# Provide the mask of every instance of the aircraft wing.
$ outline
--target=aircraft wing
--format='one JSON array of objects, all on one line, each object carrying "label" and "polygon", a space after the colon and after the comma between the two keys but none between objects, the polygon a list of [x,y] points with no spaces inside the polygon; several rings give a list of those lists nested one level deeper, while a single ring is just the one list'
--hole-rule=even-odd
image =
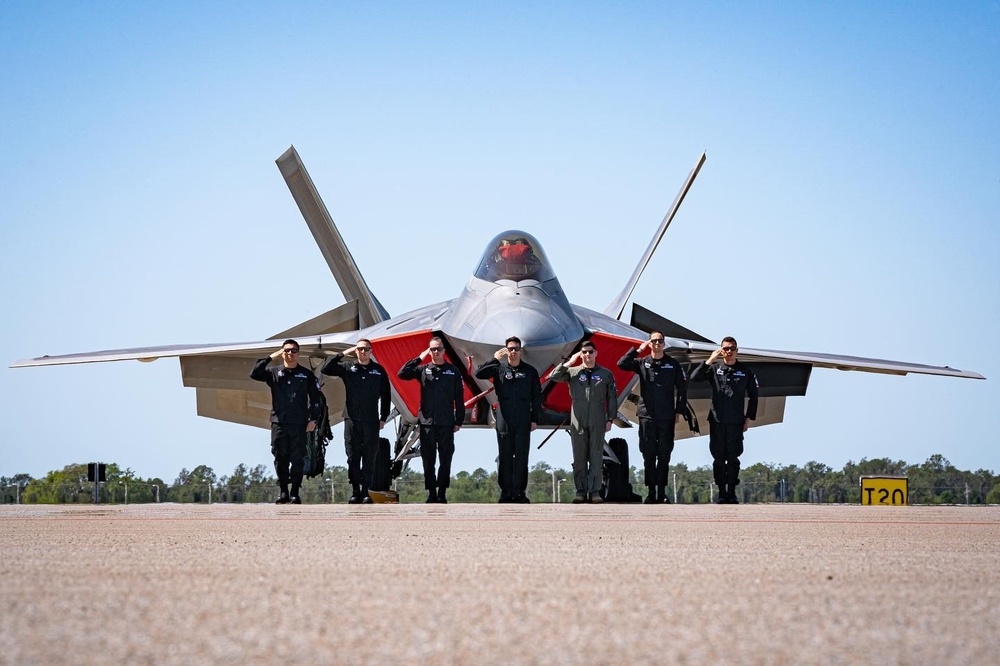
[{"label": "aircraft wing", "polygon": [[[183,386],[196,388],[197,413],[202,416],[264,428],[269,428],[270,396],[267,386],[250,379],[249,374],[256,360],[272,353],[284,338],[296,337],[301,349],[300,363],[317,372],[329,354],[354,346],[358,337],[358,302],[352,301],[263,341],[235,343],[174,345],[143,347],[46,356],[18,361],[9,367],[15,368],[135,360],[148,363],[163,358],[179,358]],[[339,422],[344,400],[342,382],[326,382],[323,389],[328,401],[332,423]]]},{"label": "aircraft wing", "polygon": [[[804,396],[814,367],[887,374],[905,375],[911,373],[977,379],[985,379],[982,375],[973,371],[901,361],[812,352],[786,351],[740,347],[739,359],[753,367],[760,384],[758,417],[753,423],[754,427],[782,422],[786,397]],[[611,368],[629,347],[638,345],[648,338],[648,332],[655,329],[663,332],[667,340],[667,353],[690,368],[704,361],[718,348],[718,344],[637,304],[633,304],[632,323],[627,325],[602,313],[575,306],[574,310],[596,344],[599,352],[599,364]],[[702,434],[707,434],[707,419],[712,392],[706,382],[689,383],[688,399],[698,419]],[[616,375],[619,387],[629,386],[628,394],[620,396],[620,415],[637,424],[638,382]],[[676,439],[697,435],[683,425],[677,428]],[[550,402],[557,402],[561,395],[549,395]]]}]

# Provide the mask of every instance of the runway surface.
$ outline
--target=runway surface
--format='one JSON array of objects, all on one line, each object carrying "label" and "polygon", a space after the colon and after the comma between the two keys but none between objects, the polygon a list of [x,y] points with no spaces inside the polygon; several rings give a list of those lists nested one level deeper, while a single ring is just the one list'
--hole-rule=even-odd
[{"label": "runway surface", "polygon": [[816,505],[664,506],[621,505],[157,505],[131,506],[0,506],[0,664],[184,663],[363,664],[402,662],[413,664],[996,664],[1000,647],[1000,507],[905,507]]}]

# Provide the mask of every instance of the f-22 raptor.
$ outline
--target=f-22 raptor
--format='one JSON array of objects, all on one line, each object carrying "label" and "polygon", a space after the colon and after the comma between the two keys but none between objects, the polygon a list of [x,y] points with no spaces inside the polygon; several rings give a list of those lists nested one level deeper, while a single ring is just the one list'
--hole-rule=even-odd
[{"label": "f-22 raptor", "polygon": [[[270,401],[266,386],[248,379],[254,359],[268,354],[285,338],[296,338],[303,353],[300,360],[316,371],[328,355],[351,348],[361,337],[371,340],[374,358],[390,371],[397,462],[409,454],[417,436],[416,417],[419,405],[419,385],[397,379],[394,371],[422,352],[433,334],[444,339],[448,359],[462,371],[467,410],[465,427],[492,427],[495,401],[488,382],[474,378],[473,368],[490,357],[508,336],[516,335],[524,342],[524,360],[539,369],[543,378],[542,428],[557,428],[566,423],[570,404],[566,385],[547,380],[553,365],[572,354],[586,339],[594,342],[617,382],[619,411],[615,424],[625,428],[636,422],[637,376],[619,370],[613,361],[658,329],[666,336],[666,352],[689,367],[705,360],[718,344],[634,302],[628,324],[620,320],[634,288],[707,158],[704,152],[697,160],[620,294],[601,312],[571,304],[539,240],[522,230],[506,230],[489,239],[463,290],[454,299],[421,307],[396,317],[390,316],[368,286],[293,145],[275,161],[347,302],[314,318],[257,342],[149,347],[40,357],[16,362],[10,367],[22,367],[178,357],[184,386],[196,388],[198,415],[268,429]],[[813,367],[902,375],[913,373],[983,379],[979,373],[954,368],[850,356],[741,347],[740,360],[752,364],[761,386],[756,426],[782,422],[787,396],[804,396]],[[710,403],[709,388],[693,385],[687,394],[696,418],[704,423]],[[339,422],[344,400],[342,382],[327,382],[324,387],[333,423]],[[678,439],[695,434],[679,428]]]}]

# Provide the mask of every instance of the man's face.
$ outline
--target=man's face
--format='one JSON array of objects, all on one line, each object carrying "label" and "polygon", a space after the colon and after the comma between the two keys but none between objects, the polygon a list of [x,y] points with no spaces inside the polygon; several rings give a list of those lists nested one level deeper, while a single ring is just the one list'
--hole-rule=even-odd
[{"label": "man's face", "polygon": [[659,358],[663,356],[665,347],[665,339],[661,334],[655,333],[650,338],[650,343],[651,355],[655,358]]},{"label": "man's face", "polygon": [[371,348],[370,343],[363,342],[358,344],[356,349],[358,361],[360,364],[365,365],[369,364],[371,360]]},{"label": "man's face", "polygon": [[509,364],[513,366],[519,365],[521,357],[521,345],[516,342],[512,341],[507,343],[506,344],[507,356]]},{"label": "man's face", "polygon": [[581,349],[581,356],[585,367],[592,368],[596,365],[597,350],[593,347],[585,347]]},{"label": "man's face", "polygon": [[445,362],[444,351],[442,343],[438,341],[432,341],[428,348],[430,352],[431,361],[435,364],[441,364]]},{"label": "man's face", "polygon": [[299,348],[289,345],[285,345],[282,350],[282,356],[283,364],[287,367],[293,367],[297,365],[297,361],[299,354]]},{"label": "man's face", "polygon": [[722,356],[724,361],[727,365],[731,365],[736,362],[736,357],[738,350],[734,342],[723,342],[721,347],[722,349]]}]

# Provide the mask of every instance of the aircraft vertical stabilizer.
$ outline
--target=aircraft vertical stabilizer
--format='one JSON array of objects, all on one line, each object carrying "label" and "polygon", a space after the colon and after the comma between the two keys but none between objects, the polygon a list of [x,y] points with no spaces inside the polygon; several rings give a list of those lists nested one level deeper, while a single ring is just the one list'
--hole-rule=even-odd
[{"label": "aircraft vertical stabilizer", "polygon": [[604,311],[606,315],[619,319],[624,311],[625,306],[635,287],[641,275],[670,224],[706,159],[706,155],[704,151],[697,161],[669,209],[626,285]]},{"label": "aircraft vertical stabilizer", "polygon": [[295,149],[291,147],[277,159],[276,163],[340,288],[346,301],[358,300],[359,325],[363,328],[388,319],[389,315],[370,290]]}]

